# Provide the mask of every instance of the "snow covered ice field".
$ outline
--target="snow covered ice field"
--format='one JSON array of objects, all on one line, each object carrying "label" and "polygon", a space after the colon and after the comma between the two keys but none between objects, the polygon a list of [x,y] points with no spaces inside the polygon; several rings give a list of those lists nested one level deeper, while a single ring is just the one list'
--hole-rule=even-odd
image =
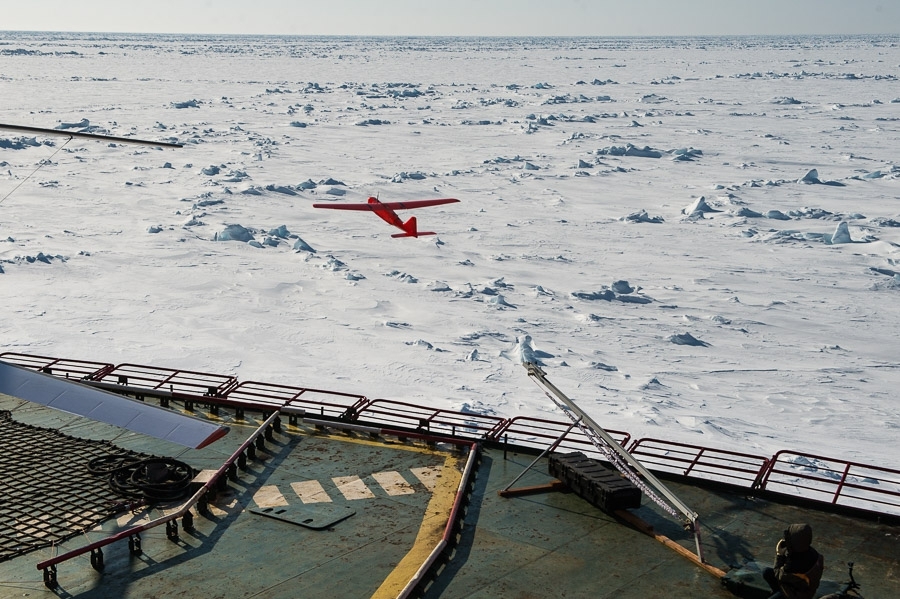
[{"label": "snow covered ice field", "polygon": [[[161,149],[0,131],[0,337],[3,351],[182,368],[487,413],[562,417],[525,374],[522,356],[541,361],[550,379],[606,427],[652,437],[769,454],[784,448],[898,467],[900,295],[900,41],[897,37],[587,38],[546,39],[319,38],[7,33],[0,40],[0,123],[63,128],[184,143],[184,149]],[[364,202],[372,194],[385,201],[456,197],[461,203],[400,213],[439,235],[405,240],[372,214],[312,209],[313,202]],[[251,242],[216,240],[235,225],[248,229]]]}]

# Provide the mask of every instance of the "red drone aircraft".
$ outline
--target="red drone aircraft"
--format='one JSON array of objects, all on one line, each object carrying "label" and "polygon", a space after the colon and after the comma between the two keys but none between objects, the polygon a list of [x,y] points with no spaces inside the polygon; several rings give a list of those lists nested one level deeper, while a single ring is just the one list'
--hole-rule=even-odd
[{"label": "red drone aircraft", "polygon": [[404,202],[395,202],[383,203],[374,197],[369,197],[367,203],[343,204],[313,204],[313,208],[366,211],[373,212],[386,222],[400,229],[405,232],[391,235],[395,238],[404,237],[418,237],[424,235],[435,235],[435,232],[427,231],[418,231],[416,217],[412,216],[404,223],[394,211],[460,202],[454,198],[419,200]]}]

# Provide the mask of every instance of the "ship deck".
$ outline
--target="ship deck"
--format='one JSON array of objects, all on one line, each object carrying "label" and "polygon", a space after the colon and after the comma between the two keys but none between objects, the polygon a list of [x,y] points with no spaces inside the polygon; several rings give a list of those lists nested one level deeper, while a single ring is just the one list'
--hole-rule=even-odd
[{"label": "ship deck", "polygon": [[[543,486],[553,481],[543,458],[526,471],[537,455],[521,447],[483,447],[469,483],[461,483],[470,447],[295,422],[270,435],[236,476],[219,486],[204,516],[193,507],[190,530],[161,526],[140,532],[140,554],[123,539],[102,548],[102,569],[88,552],[56,564],[54,589],[46,586],[41,563],[178,510],[178,504],[130,510],[67,539],[0,561],[0,597],[177,597],[182,595],[231,598],[346,597],[397,597],[417,575],[415,595],[431,598],[524,597],[734,597],[717,576],[614,515],[607,514],[573,493],[555,490],[505,497],[497,494],[515,481],[514,489]],[[900,528],[896,524],[782,503],[683,480],[666,480],[668,487],[700,515],[705,561],[723,571],[750,561],[769,562],[780,532],[792,522],[810,522],[816,534],[815,545],[826,557],[825,580],[844,581],[849,560],[866,598],[900,596]],[[223,420],[233,428],[225,438],[201,450],[190,450],[2,395],[0,410],[9,410],[16,422],[58,430],[73,437],[110,440],[121,449],[174,457],[205,473],[219,468],[262,423],[261,415],[239,418],[227,410],[205,416]],[[629,512],[688,551],[695,551],[694,537],[644,497],[642,506]],[[460,524],[452,528],[450,545],[426,576],[418,571],[443,534],[460,487],[465,490]],[[5,527],[24,531],[22,521],[10,519],[10,500],[0,502]],[[9,439],[4,439],[4,453],[9,453]]]}]

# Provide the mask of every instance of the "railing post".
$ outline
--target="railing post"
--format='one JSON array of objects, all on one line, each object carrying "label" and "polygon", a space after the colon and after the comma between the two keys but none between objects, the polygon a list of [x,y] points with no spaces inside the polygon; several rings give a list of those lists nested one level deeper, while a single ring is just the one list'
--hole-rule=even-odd
[{"label": "railing post", "polygon": [[48,567],[43,569],[43,578],[45,586],[50,589],[55,589],[58,587],[57,572],[57,565],[52,565]]},{"label": "railing post", "polygon": [[841,493],[847,478],[849,470],[850,470],[851,464],[848,462],[845,467],[844,471],[833,498],[831,502],[832,504],[836,504],[839,497]]},{"label": "railing post", "polygon": [[703,454],[706,448],[701,448],[689,466],[684,472],[684,474],[686,477],[689,473],[697,463]]}]

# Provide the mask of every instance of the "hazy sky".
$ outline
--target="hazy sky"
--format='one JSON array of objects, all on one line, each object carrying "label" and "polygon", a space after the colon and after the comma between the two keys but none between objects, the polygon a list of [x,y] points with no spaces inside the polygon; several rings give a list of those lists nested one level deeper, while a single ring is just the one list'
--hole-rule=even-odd
[{"label": "hazy sky", "polygon": [[594,35],[718,35],[733,34],[900,33],[900,0],[365,0],[39,0],[0,0],[0,27],[4,30],[330,35]]}]

